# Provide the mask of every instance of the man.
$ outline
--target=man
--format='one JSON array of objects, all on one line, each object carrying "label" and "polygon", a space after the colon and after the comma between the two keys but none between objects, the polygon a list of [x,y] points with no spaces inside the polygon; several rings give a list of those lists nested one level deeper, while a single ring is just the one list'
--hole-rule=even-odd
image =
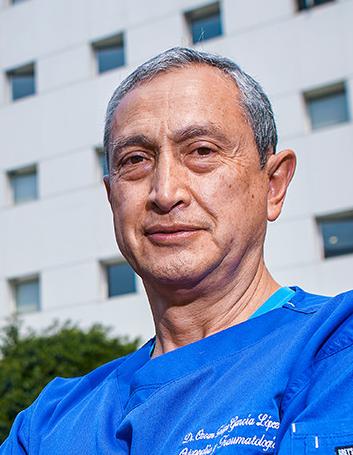
[{"label": "man", "polygon": [[175,48],[165,52],[142,65],[117,88],[108,106],[105,131],[105,145],[110,171],[105,183],[114,218],[115,232],[120,250],[143,280],[154,317],[156,336],[134,354],[105,365],[82,378],[56,379],[47,386],[32,406],[17,417],[9,438],[0,450],[0,454],[172,454],[179,455],[280,453],[286,454],[346,454],[353,449],[353,420],[351,413],[353,390],[353,297],[349,293],[333,298],[310,295],[298,288],[282,288],[271,276],[264,263],[263,248],[267,221],[278,219],[295,167],[295,155],[290,149],[275,154],[277,135],[270,103],[259,85],[230,60],[186,48]]}]

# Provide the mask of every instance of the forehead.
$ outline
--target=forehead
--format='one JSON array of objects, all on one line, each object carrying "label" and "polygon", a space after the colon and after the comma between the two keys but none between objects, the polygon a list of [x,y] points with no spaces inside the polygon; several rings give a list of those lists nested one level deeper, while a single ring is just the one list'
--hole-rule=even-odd
[{"label": "forehead", "polygon": [[121,101],[115,113],[113,125],[113,136],[121,133],[128,134],[137,133],[142,127],[159,128],[163,126],[172,130],[181,128],[185,125],[197,122],[204,123],[210,123],[232,131],[237,128],[248,128],[239,100],[239,91],[234,81],[220,70],[206,65],[194,65],[179,69],[174,69],[157,76],[150,81],[143,83],[125,95]]}]

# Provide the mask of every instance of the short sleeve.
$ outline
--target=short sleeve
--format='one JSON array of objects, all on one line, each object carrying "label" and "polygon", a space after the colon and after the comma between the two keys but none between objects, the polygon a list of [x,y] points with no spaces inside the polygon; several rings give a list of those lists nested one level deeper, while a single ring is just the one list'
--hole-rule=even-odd
[{"label": "short sleeve", "polygon": [[74,390],[78,384],[82,384],[86,380],[79,378],[66,379],[62,378],[55,378],[45,387],[37,398],[30,407],[19,413],[14,422],[8,437],[0,448],[0,455],[20,455],[32,453],[36,453],[39,446],[42,435],[49,431],[52,419],[57,409],[66,396],[70,395],[70,391]]},{"label": "short sleeve", "polygon": [[33,409],[33,405],[25,410],[19,413],[14,422],[9,435],[5,442],[1,445],[0,450],[0,455],[23,455],[29,453],[29,447],[30,425],[31,418]]}]

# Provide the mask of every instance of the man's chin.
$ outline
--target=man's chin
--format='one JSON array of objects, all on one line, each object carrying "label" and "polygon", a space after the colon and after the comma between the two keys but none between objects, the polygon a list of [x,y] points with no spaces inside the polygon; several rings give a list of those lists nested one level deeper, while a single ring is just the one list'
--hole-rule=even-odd
[{"label": "man's chin", "polygon": [[149,267],[141,271],[142,278],[146,286],[152,285],[154,287],[158,286],[167,287],[171,289],[190,289],[196,286],[207,274],[204,270],[200,270],[200,268],[184,265],[165,264],[164,266],[159,266],[155,263],[154,266]]}]

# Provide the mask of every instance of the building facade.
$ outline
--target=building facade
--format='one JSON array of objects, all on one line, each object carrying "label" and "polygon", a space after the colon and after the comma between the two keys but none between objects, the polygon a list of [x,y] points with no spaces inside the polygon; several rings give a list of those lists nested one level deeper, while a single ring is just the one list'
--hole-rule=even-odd
[{"label": "building facade", "polygon": [[259,81],[271,99],[279,130],[279,149],[292,147],[298,155],[298,167],[281,219],[269,226],[265,253],[270,269],[279,282],[286,285],[297,284],[310,291],[331,295],[352,287],[353,253],[353,26],[353,0],[225,0],[217,2],[202,0],[0,0],[0,319],[3,323],[11,314],[19,312],[26,325],[36,328],[47,326],[54,319],[75,321],[86,327],[97,321],[114,327],[116,333],[147,338],[153,335],[153,326],[142,284],[124,261],[115,244],[112,219],[102,182],[104,170],[102,143],[105,108],[113,90],[133,68],[158,52],[177,45],[190,46],[228,56]]}]

